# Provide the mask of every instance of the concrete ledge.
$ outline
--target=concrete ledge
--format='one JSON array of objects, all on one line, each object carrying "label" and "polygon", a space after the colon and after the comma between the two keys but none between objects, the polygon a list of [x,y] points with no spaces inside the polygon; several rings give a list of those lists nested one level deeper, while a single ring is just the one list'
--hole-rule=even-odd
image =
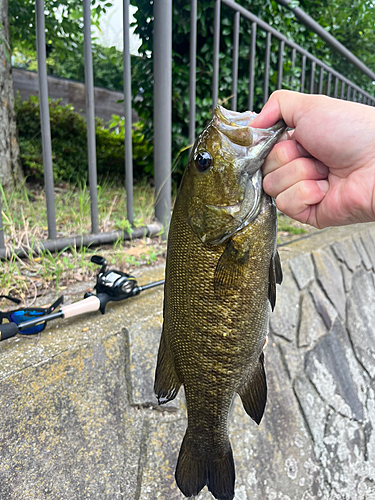
[{"label": "concrete ledge", "polygon": [[[76,320],[51,322],[36,345],[35,338],[14,338],[0,343],[0,500],[23,499],[78,499],[175,500],[184,498],[174,482],[174,470],[186,423],[183,393],[163,409],[157,408],[152,390],[154,370],[162,320],[163,289],[156,288],[126,302],[110,305],[105,316],[96,313]],[[230,432],[236,466],[236,500],[352,499],[362,500],[375,498],[375,224],[369,224],[322,231],[279,248],[285,279],[278,291],[277,305],[271,319],[270,341],[266,351],[266,365],[269,393],[265,416],[259,427],[245,414],[238,398],[233,405]],[[140,284],[163,278],[163,267],[144,271]],[[207,500],[212,498],[205,488],[196,499]]]}]

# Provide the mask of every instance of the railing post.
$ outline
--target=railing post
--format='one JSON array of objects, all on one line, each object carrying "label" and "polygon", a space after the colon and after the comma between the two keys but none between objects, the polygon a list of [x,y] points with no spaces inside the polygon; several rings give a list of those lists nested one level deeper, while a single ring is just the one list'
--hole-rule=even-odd
[{"label": "railing post", "polygon": [[125,173],[126,195],[127,217],[128,220],[132,225],[134,221],[133,212],[133,163],[132,140],[132,106],[131,83],[131,70],[129,30],[129,12],[130,4],[129,0],[123,0],[123,76],[124,98],[124,116],[125,121],[124,125],[125,135]]},{"label": "railing post", "polygon": [[37,65],[38,69],[39,95],[41,130],[43,158],[44,179],[46,198],[47,213],[48,235],[49,239],[56,239],[57,234],[56,229],[53,174],[50,122],[48,95],[46,60],[45,26],[44,9],[44,0],[36,0],[35,5],[36,34]]},{"label": "railing post", "polygon": [[213,53],[213,65],[212,100],[212,110],[216,107],[218,99],[218,89],[219,67],[219,60],[220,38],[220,20],[221,0],[215,0],[214,21],[214,30]]},{"label": "railing post", "polygon": [[196,95],[196,61],[197,39],[197,0],[191,0],[190,27],[190,63],[189,86],[189,144],[191,145],[194,143],[195,139],[196,104],[195,105]]},{"label": "railing post", "polygon": [[254,21],[251,26],[251,43],[250,54],[249,77],[249,86],[248,109],[253,111],[254,97],[254,86],[255,64],[256,40],[257,25]]},{"label": "railing post", "polygon": [[156,200],[155,205],[155,216],[163,225],[164,229],[163,238],[166,238],[170,219],[171,199],[171,130],[172,112],[171,108],[172,94],[172,0],[156,0],[154,4],[154,171]]},{"label": "railing post", "polygon": [[95,119],[94,86],[91,43],[91,4],[90,0],[83,0],[84,34],[84,57],[86,104],[87,141],[88,147],[88,157],[89,179],[91,210],[91,217],[92,233],[96,235],[99,231],[98,222],[97,181],[96,154]]},{"label": "railing post", "polygon": [[240,17],[240,12],[235,12],[234,16],[233,35],[232,70],[232,90],[231,109],[235,111],[237,110],[237,94],[238,72],[238,68],[239,46],[239,39]]}]

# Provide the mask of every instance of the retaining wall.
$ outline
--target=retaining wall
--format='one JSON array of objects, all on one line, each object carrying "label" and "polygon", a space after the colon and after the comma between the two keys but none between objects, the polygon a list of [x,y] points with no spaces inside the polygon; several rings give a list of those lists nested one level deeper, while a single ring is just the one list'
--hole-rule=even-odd
[{"label": "retaining wall", "polygon": [[[154,370],[162,320],[162,291],[159,287],[123,303],[109,306],[106,315],[94,314],[75,321],[58,321],[49,325],[37,344],[35,339],[15,338],[0,343],[0,499],[78,499],[175,500],[184,498],[174,483],[174,470],[186,423],[183,395],[163,408],[157,408],[152,390]],[[245,413],[238,399],[234,403],[229,426],[236,467],[236,500],[299,500],[322,499],[371,500],[375,497],[375,224],[369,224],[324,231],[280,248],[285,281],[278,289],[277,305],[271,317],[271,333],[265,356],[269,392],[265,415],[259,428]],[[140,284],[163,277],[163,268],[155,268],[139,277]],[[212,498],[206,489],[196,498],[203,500]]]}]

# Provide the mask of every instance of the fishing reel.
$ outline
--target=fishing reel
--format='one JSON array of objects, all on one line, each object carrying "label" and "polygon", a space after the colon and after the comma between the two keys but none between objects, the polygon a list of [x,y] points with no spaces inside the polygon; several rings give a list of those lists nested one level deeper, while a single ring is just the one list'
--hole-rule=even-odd
[{"label": "fishing reel", "polygon": [[138,285],[134,277],[126,273],[116,270],[107,270],[107,262],[104,257],[97,255],[91,256],[91,262],[101,266],[101,268],[96,278],[96,283],[95,288],[97,294],[104,293],[110,296],[114,300],[121,300],[139,294]]}]

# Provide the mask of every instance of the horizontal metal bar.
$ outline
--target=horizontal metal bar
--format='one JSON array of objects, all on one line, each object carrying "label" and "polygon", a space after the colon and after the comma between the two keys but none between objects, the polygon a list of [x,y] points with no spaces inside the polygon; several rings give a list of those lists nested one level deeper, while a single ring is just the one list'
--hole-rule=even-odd
[{"label": "horizontal metal bar", "polygon": [[290,7],[290,0],[276,0],[281,4],[290,9],[300,21],[317,34],[325,41],[329,44],[355,66],[360,69],[360,71],[373,80],[375,80],[375,74],[361,61],[321,26],[315,21],[299,7]]},{"label": "horizontal metal bar", "polygon": [[262,20],[232,0],[221,0],[221,2],[237,12],[238,10],[243,17],[251,21],[256,22],[259,27],[265,31],[270,33],[279,40],[283,40],[288,47],[295,48],[301,55],[305,55],[310,61],[314,61],[319,67],[323,67],[325,70],[346,83],[358,91],[363,93],[373,101],[374,97],[364,91],[358,86],[317,58],[297,44],[288,39],[282,34]]},{"label": "horizontal metal bar", "polygon": [[29,246],[22,246],[14,248],[10,245],[6,245],[5,249],[0,249],[0,259],[8,259],[15,255],[25,259],[31,255],[39,255],[45,251],[56,252],[73,247],[73,248],[88,247],[109,244],[119,240],[129,241],[133,239],[145,237],[150,237],[159,235],[163,229],[162,225],[158,223],[154,223],[140,228],[134,229],[131,235],[125,231],[117,231],[109,233],[103,233],[77,236],[65,238],[60,238],[52,240],[46,240],[42,242],[36,242]]}]

